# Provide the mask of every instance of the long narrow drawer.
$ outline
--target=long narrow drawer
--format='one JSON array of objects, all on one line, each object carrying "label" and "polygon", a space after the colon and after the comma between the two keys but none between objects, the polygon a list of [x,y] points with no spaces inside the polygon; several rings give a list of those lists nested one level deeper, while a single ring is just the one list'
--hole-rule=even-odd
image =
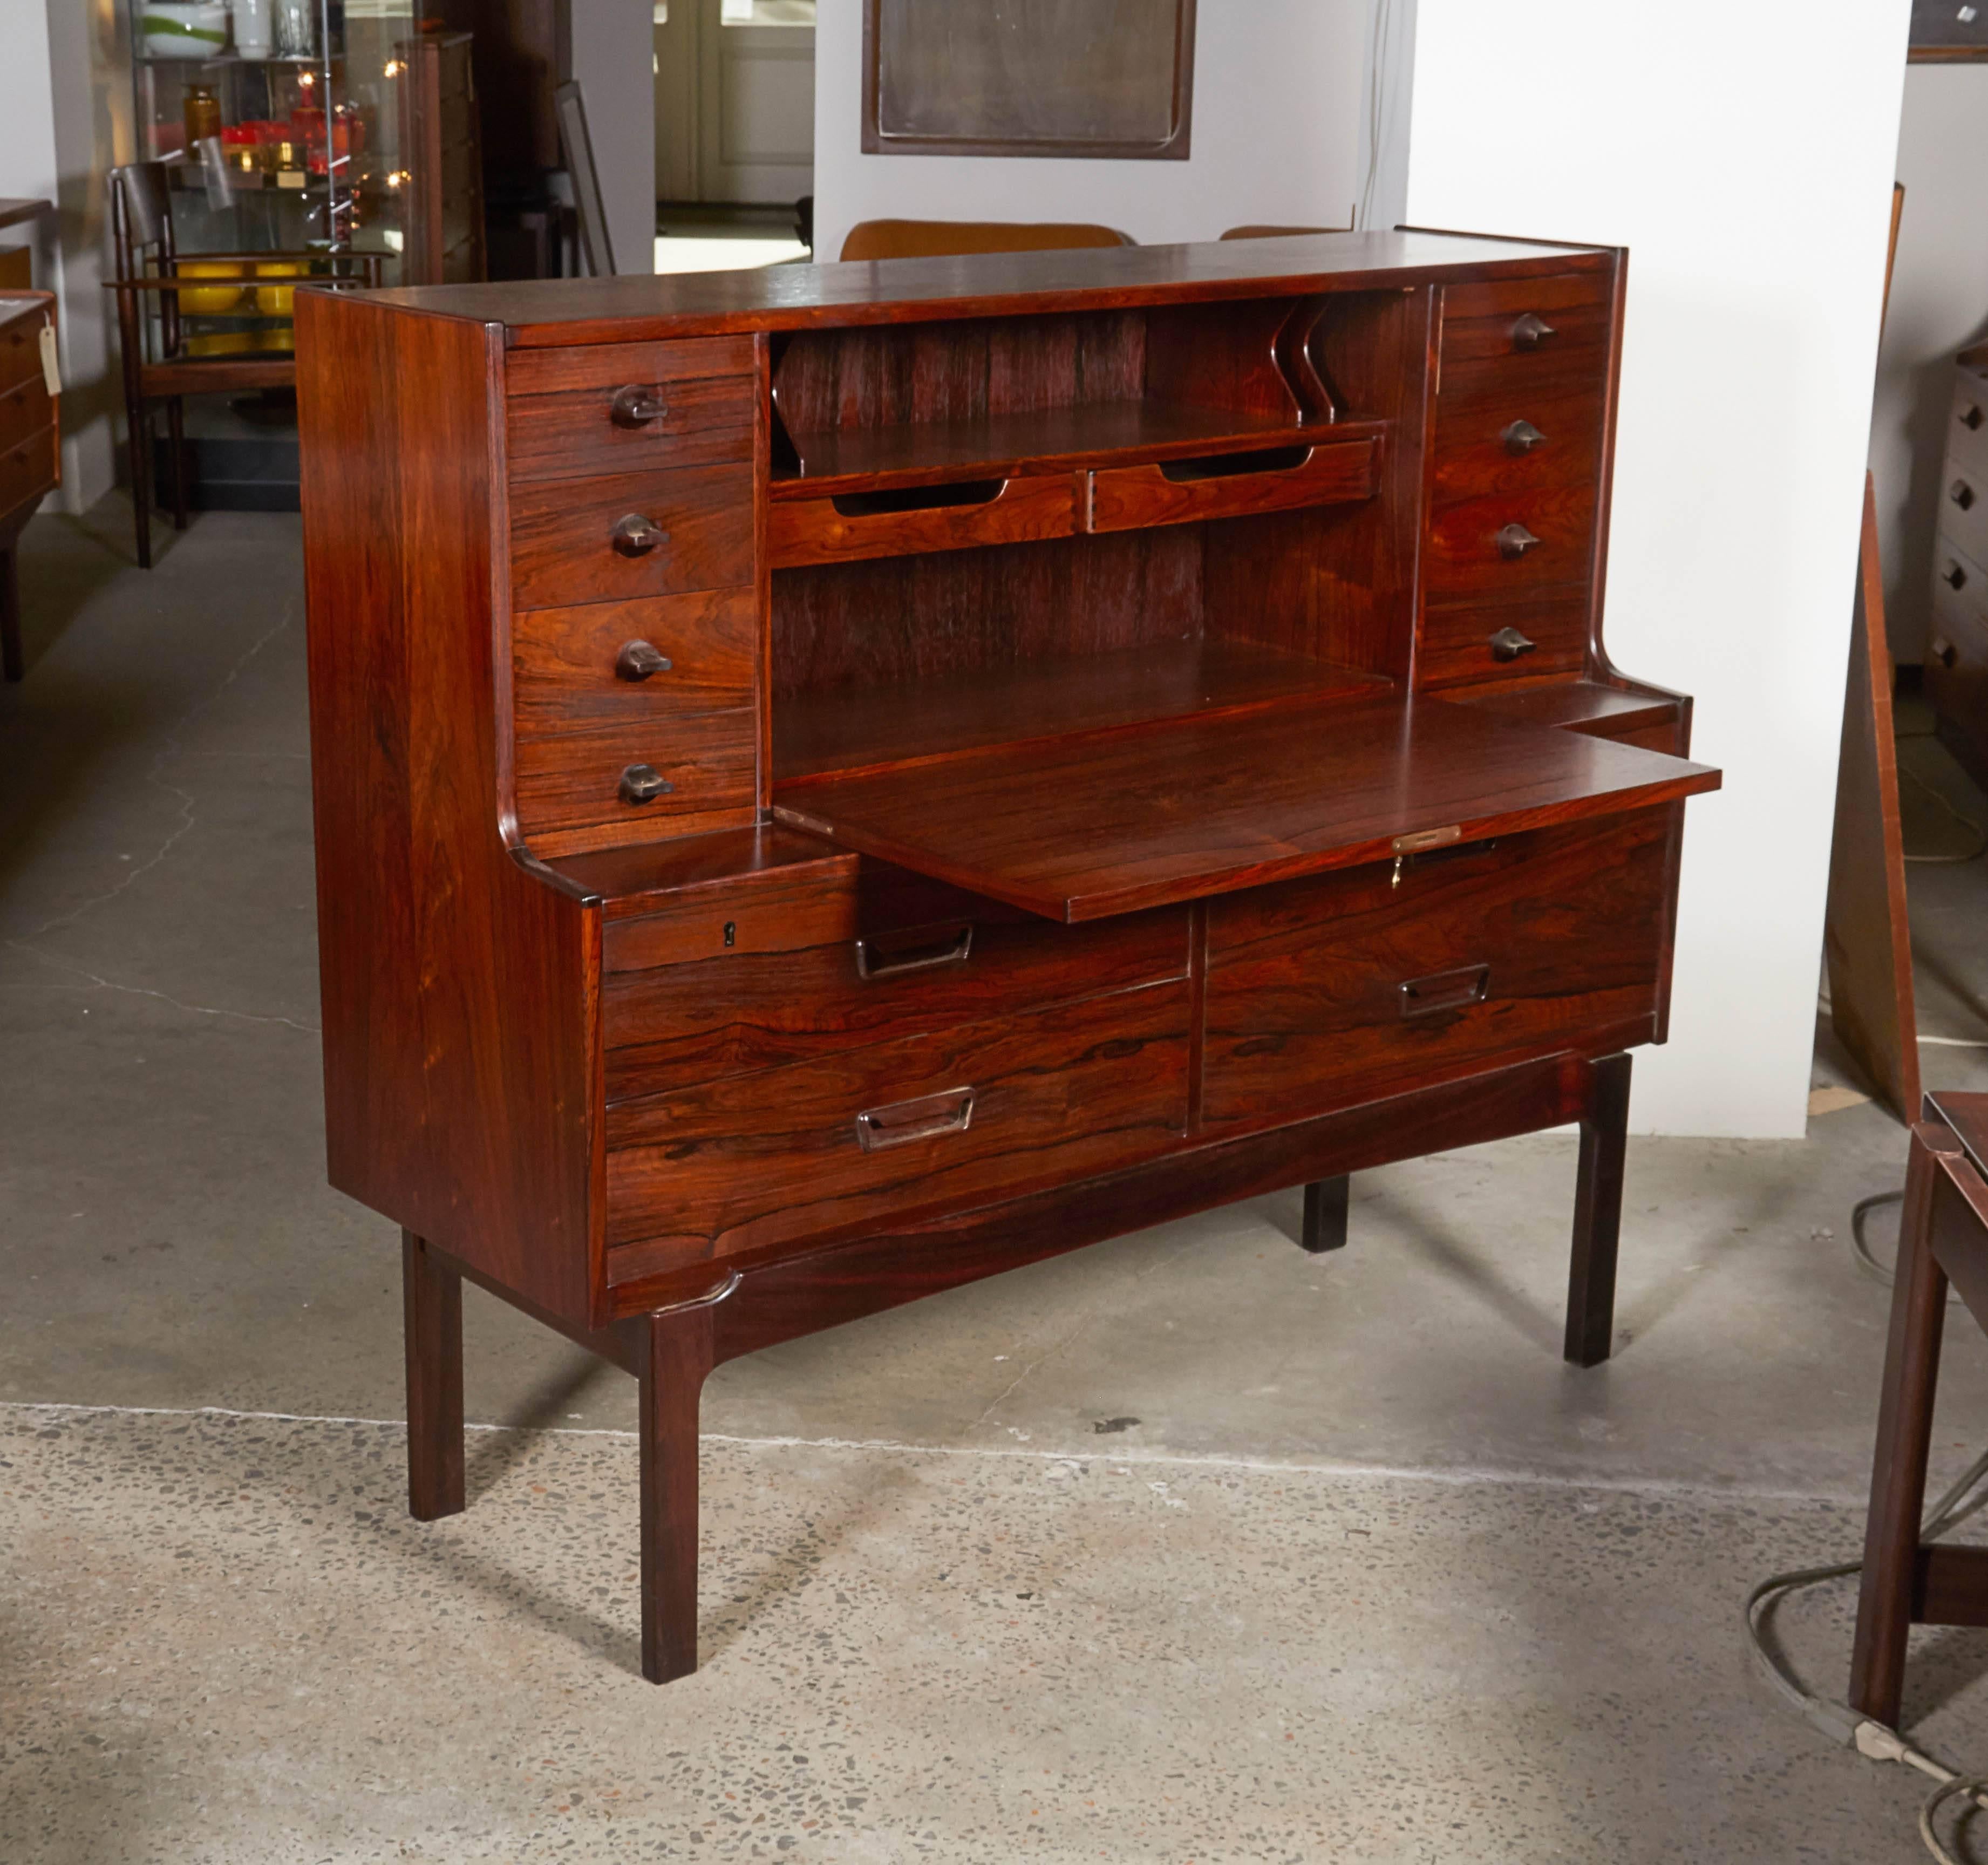
[{"label": "long narrow drawer", "polygon": [[1242,452],[1205,459],[1101,468],[1087,473],[1084,529],[1097,533],[1368,499],[1375,491],[1377,450],[1371,438],[1273,451],[1267,454]]},{"label": "long narrow drawer", "polygon": [[749,709],[683,716],[562,734],[520,734],[516,745],[516,793],[519,825],[527,836],[585,828],[608,831],[596,842],[639,839],[661,822],[674,835],[717,826],[753,806],[756,769],[756,714]]},{"label": "long narrow drawer", "polygon": [[773,502],[769,515],[769,553],[774,568],[794,567],[1070,536],[1076,529],[1074,475],[1057,471],[923,488]]},{"label": "long narrow drawer", "polygon": [[1202,1120],[1210,1129],[1263,1127],[1402,1091],[1430,1079],[1591,1043],[1648,1039],[1656,1012],[1667,924],[1665,880],[1675,811],[1658,808],[1412,859],[1397,884],[1388,865],[1220,898],[1209,905]]},{"label": "long narrow drawer", "polygon": [[513,606],[522,610],[615,600],[749,584],[752,581],[752,469],[749,465],[725,465],[526,484],[514,488],[511,499],[511,554]]},{"label": "long narrow drawer", "polygon": [[[614,923],[607,931],[603,1009],[607,1099],[612,1102],[905,1037],[923,1029],[961,1025],[1187,975],[1189,959],[1186,910],[1172,907],[1073,927],[962,893],[935,900],[891,886],[898,872],[866,862],[860,873],[813,881],[805,897],[764,898],[764,889],[706,889],[688,909]],[[712,955],[677,963],[686,949]]]},{"label": "long narrow drawer", "polygon": [[1586,664],[1589,625],[1589,596],[1586,585],[1529,593],[1524,600],[1477,605],[1432,607],[1424,613],[1416,681],[1425,691],[1466,686],[1495,680],[1521,680],[1579,671]]},{"label": "long narrow drawer", "polygon": [[1440,359],[1445,377],[1452,364],[1493,356],[1524,359],[1540,363],[1574,350],[1608,349],[1611,323],[1611,275],[1590,270],[1536,278],[1446,285],[1444,289]]},{"label": "long narrow drawer", "polygon": [[520,732],[561,731],[611,725],[637,727],[684,714],[733,710],[753,704],[757,644],[757,606],[754,591],[748,588],[522,612],[513,623],[514,708]]},{"label": "long narrow drawer", "polygon": [[608,1110],[607,1232],[610,1282],[747,1249],[1098,1174],[1165,1151],[1179,1141],[1185,1125],[1190,1007],[1188,984],[1178,981],[1008,1019],[929,1032],[786,1069],[722,1080]]},{"label": "long narrow drawer", "polygon": [[718,338],[674,343],[602,346],[576,353],[560,350],[515,353],[507,372],[509,394],[506,411],[509,470],[513,481],[571,478],[623,471],[752,459],[758,390],[749,343]]}]

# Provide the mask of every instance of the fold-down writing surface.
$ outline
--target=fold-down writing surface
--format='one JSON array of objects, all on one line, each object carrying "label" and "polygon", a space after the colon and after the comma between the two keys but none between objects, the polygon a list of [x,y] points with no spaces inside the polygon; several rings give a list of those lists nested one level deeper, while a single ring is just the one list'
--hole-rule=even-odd
[{"label": "fold-down writing surface", "polygon": [[776,787],[777,818],[854,849],[1060,920],[1081,921],[1390,857],[1398,839],[1448,830],[1466,840],[1668,802],[1719,787],[1719,772],[1686,761],[1574,733],[1506,720],[1435,699],[1332,699],[1270,715],[1171,721],[1127,734],[986,748],[914,768],[817,778]]}]

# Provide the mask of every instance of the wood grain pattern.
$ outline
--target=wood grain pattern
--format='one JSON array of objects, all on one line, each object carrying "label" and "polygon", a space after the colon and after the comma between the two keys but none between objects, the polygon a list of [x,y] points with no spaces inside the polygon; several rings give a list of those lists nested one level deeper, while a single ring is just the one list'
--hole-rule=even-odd
[{"label": "wood grain pattern", "polygon": [[[1165,908],[1081,928],[1061,927],[962,897],[955,914],[935,922],[888,910],[891,904],[848,884],[819,894],[814,921],[830,936],[804,949],[773,948],[762,934],[762,951],[724,948],[700,962],[610,974],[604,990],[607,1094],[610,1103],[994,1018],[1186,975],[1188,951],[1185,910]],[[891,963],[961,949],[963,960],[889,973]],[[860,935],[886,975],[862,976],[854,941]]]},{"label": "wood grain pattern", "polygon": [[[1595,1055],[1619,1046],[1622,1029],[1641,1023],[1635,1040],[1648,1040],[1656,1009],[1669,826],[1668,813],[1658,808],[1499,840],[1491,845],[1414,858],[1396,882],[1388,863],[1210,901],[1203,1120],[1209,1130],[1266,1124],[1433,1079],[1570,1049]],[[1403,998],[1406,983],[1485,968],[1482,998],[1428,1013]]]},{"label": "wood grain pattern", "polygon": [[[1449,690],[1485,683],[1576,674],[1587,664],[1590,630],[1589,590],[1584,583],[1560,586],[1496,592],[1505,600],[1473,603],[1432,605],[1424,613],[1418,657],[1418,682],[1425,691],[1443,691],[1446,698],[1461,699],[1466,695]],[[1514,660],[1500,660],[1491,645],[1492,637],[1513,627],[1535,645]]]},{"label": "wood grain pattern", "polygon": [[[515,617],[512,628],[515,714],[520,736],[610,725],[640,729],[637,721],[659,726],[678,713],[725,711],[753,705],[758,641],[757,606],[750,589],[731,589],[677,596],[524,611]],[[624,647],[645,641],[671,661],[669,669],[634,682],[618,676],[616,664]]]},{"label": "wood grain pattern", "polygon": [[502,582],[499,352],[494,334],[438,319],[404,318],[357,298],[299,292],[299,382],[328,1171],[333,1184],[551,1311],[583,1321],[602,1283],[599,1271],[598,914],[515,861],[501,832],[496,621],[509,607]]},{"label": "wood grain pattern", "polygon": [[[511,474],[516,482],[577,478],[617,472],[752,460],[756,385],[749,373],[680,380],[639,377],[561,393],[510,396],[506,410]],[[631,388],[644,391],[662,405],[663,412],[633,426],[614,419],[616,398]]]},{"label": "wood grain pattern", "polygon": [[1369,692],[1382,684],[1378,677],[1243,641],[1188,639],[1073,659],[1035,660],[970,679],[797,694],[782,705],[776,723],[773,765],[776,779],[879,767],[939,757],[987,745],[1059,738],[1175,718],[1250,710],[1333,695]]},{"label": "wood grain pattern", "polygon": [[[738,875],[650,903],[651,911],[608,921],[604,930],[604,995],[619,1002],[632,982],[630,977],[658,967],[680,968],[713,959],[733,968],[749,958],[772,954],[783,958],[809,947],[847,944],[858,936],[855,857],[844,856],[837,860],[803,862]],[[709,1019],[728,1008],[720,998],[694,1006],[693,1020]],[[729,984],[733,969],[705,975],[706,986]],[[610,1022],[622,1022],[621,1012],[604,1012]]]},{"label": "wood grain pattern", "polygon": [[1465,841],[1667,801],[1717,787],[1718,774],[1699,766],[1576,735],[1540,730],[1436,700],[1338,700],[1252,717],[1182,721],[1139,733],[1038,748],[994,748],[898,772],[816,778],[776,789],[776,813],[789,825],[1059,919],[1074,921],[1391,857],[1395,838],[1452,827]]},{"label": "wood grain pattern", "polygon": [[[510,568],[515,605],[522,610],[749,584],[753,574],[752,468],[729,465],[524,485],[511,498]],[[644,517],[668,533],[668,542],[644,556],[627,556],[613,548],[614,527],[629,514]]]},{"label": "wood grain pattern", "polygon": [[619,919],[674,908],[707,891],[726,889],[760,875],[775,876],[796,867],[811,870],[823,877],[854,871],[857,858],[816,839],[769,823],[702,836],[612,848],[563,857],[546,864],[548,873],[577,897],[598,901],[609,927]]},{"label": "wood grain pattern", "polygon": [[[1376,443],[1371,440],[1314,444],[1299,462],[1286,465],[1281,452],[1266,457],[1263,471],[1226,472],[1218,477],[1182,478],[1180,463],[1101,468],[1090,472],[1084,501],[1085,530],[1107,532],[1227,518],[1371,498],[1376,487]],[[1259,457],[1253,454],[1229,456],[1231,465]]]},{"label": "wood grain pattern", "polygon": [[[1610,350],[1611,339],[1611,267],[1533,279],[1462,282],[1445,286],[1443,295],[1442,359],[1445,373],[1455,365],[1488,358],[1507,359],[1516,381],[1547,374],[1549,362],[1572,351]],[[1554,333],[1531,349],[1522,349],[1514,341],[1513,326],[1518,319],[1530,313],[1550,324]]]},{"label": "wood grain pattern", "polygon": [[775,569],[1064,537],[1077,530],[1077,482],[1073,475],[1023,475],[986,483],[991,494],[976,502],[903,511],[862,512],[831,498],[780,502],[773,505],[769,520],[769,553]]},{"label": "wood grain pattern", "polygon": [[1638,734],[1660,734],[1663,742],[1649,746],[1682,757],[1689,750],[1682,728],[1682,709],[1675,697],[1644,689],[1622,689],[1583,679],[1491,689],[1477,688],[1449,695],[1458,702],[1491,710],[1508,718],[1636,743],[1643,742]]},{"label": "wood grain pattern", "polygon": [[[611,1244],[644,1243],[639,1255],[617,1248],[610,1259],[611,1279],[858,1225],[1087,1175],[1159,1150],[1180,1135],[1185,1118],[1187,988],[1178,983],[1159,985],[993,1022],[947,1028],[783,1069],[623,1103],[610,1112],[609,1228]],[[972,1121],[960,1130],[883,1150],[863,1150],[854,1123],[859,1112],[964,1088],[972,1090]]]},{"label": "wood grain pattern", "polygon": [[[647,837],[674,819],[736,812],[742,822],[752,815],[756,752],[754,713],[747,708],[726,712],[664,715],[583,730],[520,736],[516,749],[516,792],[519,823],[529,840],[544,838],[556,831],[608,825],[623,839]],[[618,792],[624,772],[631,765],[650,767],[674,786],[671,791],[644,803],[626,802]]]},{"label": "wood grain pattern", "polygon": [[560,395],[583,391],[609,391],[631,383],[661,384],[699,379],[750,377],[753,370],[753,339],[749,335],[666,343],[626,341],[512,352],[506,357],[505,384],[509,397]]},{"label": "wood grain pattern", "polygon": [[[1424,554],[1424,581],[1431,606],[1464,600],[1497,601],[1586,579],[1594,548],[1597,494],[1595,482],[1587,480],[1458,499],[1432,511]],[[1508,557],[1502,552],[1499,536],[1508,525],[1520,525],[1539,540],[1518,557]]]}]

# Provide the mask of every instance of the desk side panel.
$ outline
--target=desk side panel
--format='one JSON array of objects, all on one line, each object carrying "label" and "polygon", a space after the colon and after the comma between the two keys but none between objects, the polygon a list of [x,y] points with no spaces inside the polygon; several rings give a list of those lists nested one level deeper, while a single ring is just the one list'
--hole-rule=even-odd
[{"label": "desk side panel", "polygon": [[548,1310],[583,1323],[598,1277],[599,913],[512,857],[501,813],[498,674],[509,644],[500,518],[496,333],[328,296],[303,294],[298,307],[299,398],[329,1177],[333,1184]]}]

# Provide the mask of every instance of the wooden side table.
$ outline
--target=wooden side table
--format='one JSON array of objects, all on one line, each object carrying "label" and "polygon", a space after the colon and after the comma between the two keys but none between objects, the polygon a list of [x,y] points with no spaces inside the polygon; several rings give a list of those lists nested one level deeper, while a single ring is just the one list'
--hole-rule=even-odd
[{"label": "wooden side table", "polygon": [[1890,1728],[1900,1715],[1908,1634],[1912,1624],[1988,1626],[1988,1548],[1922,1543],[1920,1536],[1940,1350],[1949,1281],[1977,1323],[1988,1329],[1988,1094],[1942,1093],[1926,1096],[1924,1119],[1912,1128],[1877,1438],[1850,1691],[1852,1708]]},{"label": "wooden side table", "polygon": [[15,556],[20,534],[47,492],[59,482],[59,395],[51,387],[50,365],[45,360],[43,331],[54,329],[54,302],[52,293],[31,292],[0,295],[0,669],[7,681],[19,681],[24,673]]}]

